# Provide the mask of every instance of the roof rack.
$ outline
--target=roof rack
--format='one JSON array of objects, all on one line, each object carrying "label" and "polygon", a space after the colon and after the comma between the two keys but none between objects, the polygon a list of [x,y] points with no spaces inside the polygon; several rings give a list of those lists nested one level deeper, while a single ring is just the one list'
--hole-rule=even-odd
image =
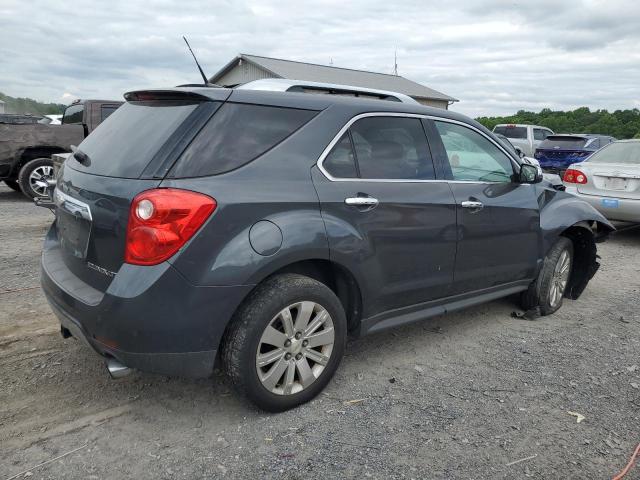
[{"label": "roof rack", "polygon": [[416,100],[407,95],[396,92],[344,85],[285,79],[263,79],[252,81],[237,87],[237,89],[250,90],[260,90],[286,92],[306,93],[317,94],[326,94],[392,101],[413,104],[419,104]]}]

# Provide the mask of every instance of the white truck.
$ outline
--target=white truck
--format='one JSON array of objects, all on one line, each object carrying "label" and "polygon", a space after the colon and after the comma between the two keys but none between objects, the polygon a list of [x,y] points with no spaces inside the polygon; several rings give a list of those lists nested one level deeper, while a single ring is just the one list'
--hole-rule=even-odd
[{"label": "white truck", "polygon": [[493,128],[493,133],[503,135],[508,138],[515,148],[520,150],[528,157],[533,157],[536,149],[542,141],[555,133],[548,128],[540,126],[523,124],[498,124]]}]

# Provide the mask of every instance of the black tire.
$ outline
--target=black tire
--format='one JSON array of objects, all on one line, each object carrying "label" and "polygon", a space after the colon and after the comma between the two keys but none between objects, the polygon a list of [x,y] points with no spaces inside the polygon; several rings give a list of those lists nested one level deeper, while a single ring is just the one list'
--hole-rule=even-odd
[{"label": "black tire", "polygon": [[21,191],[20,187],[18,182],[14,180],[4,180],[4,183],[11,189],[15,191]]},{"label": "black tire", "polygon": [[[309,401],[319,394],[329,382],[339,365],[344,353],[347,335],[347,322],[341,302],[327,286],[306,276],[295,274],[283,274],[268,279],[254,290],[237,311],[225,335],[222,350],[222,360],[227,374],[236,389],[261,409],[272,412],[284,411]],[[290,305],[304,301],[314,302],[326,310],[333,322],[334,338],[333,348],[325,367],[313,382],[297,393],[287,394],[276,394],[266,388],[259,378],[256,363],[256,357],[263,333],[281,311]]]},{"label": "black tire", "polygon": [[53,161],[49,158],[38,158],[30,161],[21,167],[18,177],[18,182],[21,190],[26,197],[33,199],[39,196],[39,198],[46,197],[46,194],[41,194],[33,188],[30,182],[30,176],[35,170],[41,167],[49,167],[53,168]]},{"label": "black tire", "polygon": [[[555,312],[562,306],[564,294],[566,293],[566,286],[568,285],[573,265],[574,250],[572,241],[565,237],[560,237],[557,241],[551,248],[546,256],[542,267],[536,280],[532,283],[527,291],[523,293],[521,298],[522,308],[525,310],[539,309],[541,315],[549,315]],[[553,291],[556,269],[564,252],[568,252],[569,258],[569,263],[566,283],[564,288],[561,293],[559,300],[553,301]]]}]

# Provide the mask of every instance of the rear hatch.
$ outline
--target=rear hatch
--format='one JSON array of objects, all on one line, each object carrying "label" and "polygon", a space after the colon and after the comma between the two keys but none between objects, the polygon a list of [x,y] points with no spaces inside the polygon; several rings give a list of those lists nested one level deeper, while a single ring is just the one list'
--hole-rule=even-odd
[{"label": "rear hatch", "polygon": [[227,97],[231,91],[208,89],[206,96],[191,92],[174,90],[164,91],[135,92],[127,95],[127,102],[117,110],[79,145],[77,151],[65,162],[58,179],[56,191],[56,225],[60,254],[65,265],[79,278],[95,289],[105,291],[123,263],[129,210],[133,198],[141,192],[158,186],[179,155]]},{"label": "rear hatch", "polygon": [[594,151],[588,147],[593,140],[592,138],[573,135],[551,135],[544,140],[537,149],[534,156],[543,168],[563,170],[567,168],[570,164],[580,162],[586,159]]},{"label": "rear hatch", "polygon": [[640,142],[614,142],[595,153],[588,160],[577,167],[587,178],[587,184],[577,184],[577,188],[580,193],[591,195],[607,196],[613,198],[640,199]]}]

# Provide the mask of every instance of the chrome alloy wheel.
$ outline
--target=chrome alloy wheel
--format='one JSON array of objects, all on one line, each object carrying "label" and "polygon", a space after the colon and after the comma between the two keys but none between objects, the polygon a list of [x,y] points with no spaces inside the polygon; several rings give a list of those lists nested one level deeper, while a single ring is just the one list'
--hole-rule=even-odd
[{"label": "chrome alloy wheel", "polygon": [[289,306],[280,311],[270,322],[262,334],[256,354],[256,367],[259,379],[264,387],[272,393],[280,395],[289,395],[298,393],[311,385],[322,373],[330,359],[335,341],[334,325],[331,317],[325,308],[313,301],[303,301]]},{"label": "chrome alloy wheel", "polygon": [[52,179],[53,177],[53,167],[48,165],[43,165],[36,168],[30,173],[29,178],[29,184],[32,190],[39,196],[46,196],[48,187],[47,180]]},{"label": "chrome alloy wheel", "polygon": [[551,307],[556,307],[561,301],[565,292],[567,285],[571,269],[571,256],[569,250],[565,249],[561,254],[555,267],[551,283],[549,303]]}]

